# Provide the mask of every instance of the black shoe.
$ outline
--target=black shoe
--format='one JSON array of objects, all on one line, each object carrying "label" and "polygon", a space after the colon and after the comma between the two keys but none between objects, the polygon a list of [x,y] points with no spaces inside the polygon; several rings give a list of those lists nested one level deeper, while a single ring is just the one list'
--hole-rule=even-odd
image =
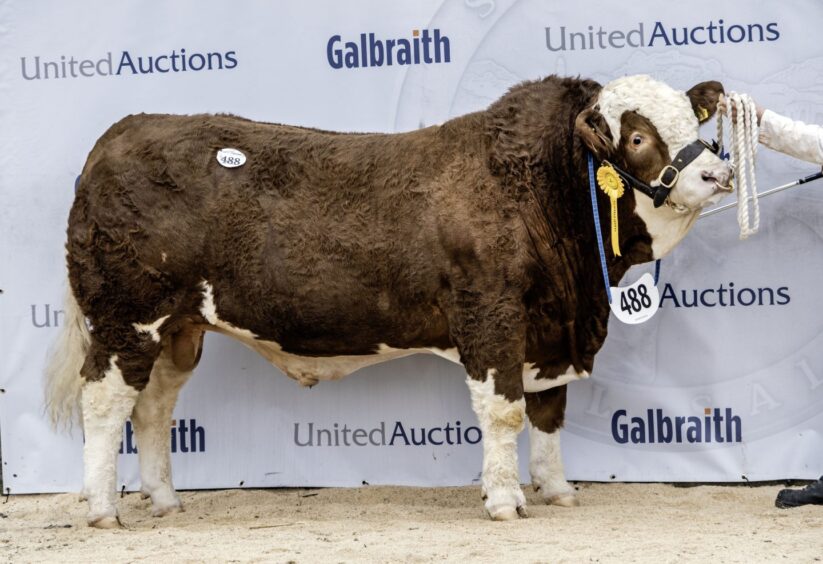
[{"label": "black shoe", "polygon": [[788,508],[811,504],[823,505],[823,475],[821,478],[801,489],[784,489],[779,492],[775,501],[776,508]]}]

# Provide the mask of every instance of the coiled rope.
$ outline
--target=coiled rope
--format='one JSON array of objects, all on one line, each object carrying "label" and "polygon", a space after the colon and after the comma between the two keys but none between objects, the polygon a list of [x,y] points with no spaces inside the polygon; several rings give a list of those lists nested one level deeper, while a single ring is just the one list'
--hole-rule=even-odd
[{"label": "coiled rope", "polygon": [[[744,240],[758,231],[760,220],[759,206],[755,174],[755,162],[759,133],[756,112],[756,106],[752,98],[746,94],[731,92],[725,96],[726,104],[726,115],[732,124],[730,145],[731,165],[734,171],[738,191],[738,222],[740,229],[740,239]],[[721,147],[724,145],[723,134],[723,117],[718,111],[717,118],[717,137]]]}]

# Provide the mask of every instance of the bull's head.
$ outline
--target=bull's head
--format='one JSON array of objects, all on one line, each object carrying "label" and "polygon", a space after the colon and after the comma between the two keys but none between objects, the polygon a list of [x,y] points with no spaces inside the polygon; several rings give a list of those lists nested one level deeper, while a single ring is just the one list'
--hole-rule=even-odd
[{"label": "bull's head", "polygon": [[683,93],[645,75],[622,77],[604,86],[593,104],[578,115],[576,123],[577,133],[598,160],[607,160],[615,164],[629,184],[646,195],[636,194],[636,212],[644,221],[655,242],[655,256],[662,256],[684,235],[665,242],[658,236],[674,214],[689,220],[677,230],[688,229],[702,207],[716,203],[730,191],[731,167],[715,153],[710,145],[701,143],[698,136],[699,124],[714,115],[723,87],[719,82],[703,82]]}]

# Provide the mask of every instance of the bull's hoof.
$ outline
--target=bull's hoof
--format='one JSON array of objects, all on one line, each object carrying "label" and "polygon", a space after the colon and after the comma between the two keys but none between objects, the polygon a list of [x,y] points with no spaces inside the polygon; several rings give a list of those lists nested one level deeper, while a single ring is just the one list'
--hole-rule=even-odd
[{"label": "bull's hoof", "polygon": [[174,489],[170,487],[160,487],[156,488],[152,491],[145,487],[140,490],[144,497],[150,497],[152,501],[152,506],[151,515],[154,517],[161,517],[175,513],[183,512],[182,502]]},{"label": "bull's hoof", "polygon": [[493,521],[511,521],[520,518],[516,509],[512,507],[504,507],[502,508],[489,510],[489,515]]},{"label": "bull's hoof", "polygon": [[533,488],[536,492],[540,493],[541,497],[546,504],[562,507],[577,507],[579,505],[574,488],[567,484],[563,487],[556,487],[551,491],[546,491],[548,489],[533,483]]},{"label": "bull's hoof", "polygon": [[572,494],[562,494],[558,495],[551,496],[545,499],[545,502],[550,505],[570,508],[579,506],[579,502],[576,496]]},{"label": "bull's hoof", "polygon": [[105,516],[95,519],[91,519],[88,523],[90,527],[102,529],[117,529],[124,528],[118,516]]},{"label": "bull's hoof", "polygon": [[150,498],[151,496],[150,492],[147,490],[141,489],[140,493],[142,501],[143,500]]},{"label": "bull's hoof", "polygon": [[516,520],[519,518],[525,518],[528,516],[524,505],[516,508],[509,506],[505,506],[503,507],[489,508],[487,510],[490,517],[493,521],[511,521]]},{"label": "bull's hoof", "polygon": [[151,514],[154,517],[161,517],[172,514],[184,512],[185,510],[179,500],[176,504],[161,506],[157,506],[153,507]]},{"label": "bull's hoof", "polygon": [[495,521],[506,521],[515,520],[521,517],[527,517],[526,508],[526,500],[519,485],[509,488],[496,488],[489,490],[483,488],[481,493],[484,493],[485,505],[486,510],[491,519]]}]

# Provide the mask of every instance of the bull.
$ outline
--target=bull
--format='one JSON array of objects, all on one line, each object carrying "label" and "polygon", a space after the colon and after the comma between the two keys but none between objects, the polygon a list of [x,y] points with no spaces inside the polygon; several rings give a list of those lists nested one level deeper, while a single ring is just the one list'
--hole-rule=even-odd
[{"label": "bull", "polygon": [[[564,478],[558,442],[569,382],[588,376],[607,333],[610,306],[603,288],[589,196],[587,156],[612,163],[631,187],[619,201],[619,256],[610,247],[608,199],[600,192],[600,221],[606,236],[608,278],[616,284],[631,265],[663,257],[684,237],[705,205],[717,202],[729,188],[730,167],[698,140],[699,121],[713,115],[722,85],[704,81],[684,93],[646,76],[621,77],[603,86],[590,80],[554,76],[517,85],[487,109],[416,131],[394,134],[346,134],[248,120],[228,115],[130,115],[112,126],[97,142],[84,165],[68,220],[66,321],[47,373],[47,405],[54,422],[71,420],[79,405],[84,429],[84,486],[90,526],[120,527],[115,495],[117,454],[123,424],[130,416],[139,446],[141,484],[158,517],[182,508],[171,478],[169,423],[178,393],[199,362],[206,330],[242,341],[303,386],[340,378],[362,367],[416,353],[433,353],[462,365],[483,437],[482,495],[493,520],[510,520],[526,514],[519,480],[515,437],[527,424],[530,432],[532,482],[547,503],[574,505],[574,491]],[[230,146],[246,159],[242,166],[225,167],[216,156]]]}]

